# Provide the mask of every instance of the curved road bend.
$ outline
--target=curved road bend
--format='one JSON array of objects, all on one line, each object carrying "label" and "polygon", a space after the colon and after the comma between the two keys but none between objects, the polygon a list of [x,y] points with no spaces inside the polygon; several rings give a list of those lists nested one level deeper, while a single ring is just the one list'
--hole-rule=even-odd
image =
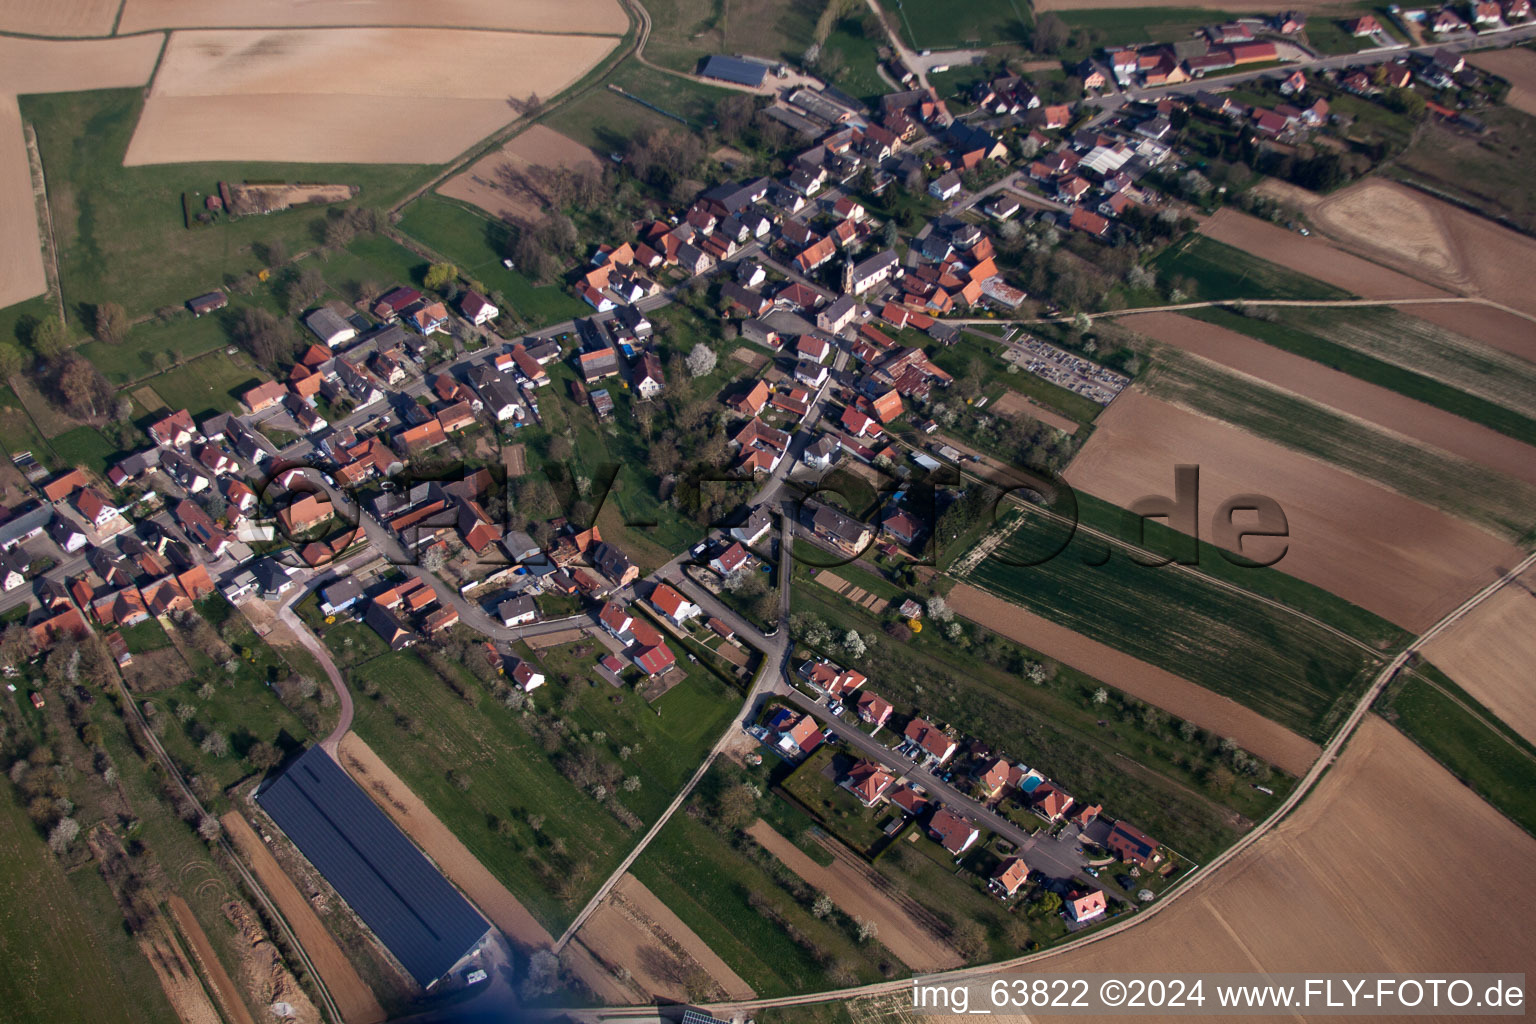
[{"label": "curved road bend", "polygon": [[[1472,596],[1405,647],[1384,667],[1323,751],[1321,756],[1279,807],[1250,833],[1185,879],[1183,883],[1131,918],[1075,941],[1047,951],[999,962],[932,975],[935,981],[950,983],[983,979],[997,973],[1036,964],[1113,936],[1154,916],[1191,891],[1255,843],[1293,811],[1333,763],[1347,740],[1383,690],[1413,654],[1536,563],[1536,552],[1532,552],[1516,566]],[[908,990],[910,979],[817,993],[744,1002],[708,1004],[700,1008],[719,1014],[756,1011],[765,1008],[808,1004],[863,996],[890,995]],[[655,1016],[655,1005],[564,1011],[565,1016],[585,1022]]]}]

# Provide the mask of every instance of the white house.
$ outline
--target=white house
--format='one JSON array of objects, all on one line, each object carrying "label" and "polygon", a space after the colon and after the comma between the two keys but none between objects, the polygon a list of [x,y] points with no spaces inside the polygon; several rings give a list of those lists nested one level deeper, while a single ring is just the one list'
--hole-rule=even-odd
[{"label": "white house", "polygon": [[529,692],[545,684],[546,676],[531,663],[520,659],[516,659],[510,671],[510,675],[514,683],[525,692]]},{"label": "white house", "polygon": [[532,598],[524,594],[500,603],[497,610],[504,626],[510,627],[533,622],[537,617],[537,608]]},{"label": "white house", "polygon": [[357,337],[357,330],[341,316],[329,308],[321,308],[308,315],[304,321],[305,325],[328,347],[333,349],[346,344]]},{"label": "white house", "polygon": [[472,290],[467,290],[460,299],[459,303],[462,314],[476,326],[480,326],[496,318],[499,314],[499,308],[478,293]]},{"label": "white house", "polygon": [[677,591],[668,584],[661,583],[653,590],[649,602],[670,621],[679,627],[684,626],[688,619],[695,617],[701,613],[701,607],[690,602]]},{"label": "white house", "polygon": [[766,506],[760,506],[753,510],[745,522],[729,531],[732,538],[741,544],[749,546],[758,543],[773,527],[773,516]]}]

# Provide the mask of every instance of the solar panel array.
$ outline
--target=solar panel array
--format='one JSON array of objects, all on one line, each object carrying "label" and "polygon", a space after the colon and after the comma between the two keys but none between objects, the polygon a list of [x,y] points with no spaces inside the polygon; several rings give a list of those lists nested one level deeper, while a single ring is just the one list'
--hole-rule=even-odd
[{"label": "solar panel array", "polygon": [[702,76],[754,87],[761,86],[768,69],[766,65],[729,56],[713,55],[705,60],[701,70]]},{"label": "solar panel array", "polygon": [[324,750],[314,746],[257,794],[257,801],[420,985],[425,987],[442,976],[480,941],[490,926]]}]

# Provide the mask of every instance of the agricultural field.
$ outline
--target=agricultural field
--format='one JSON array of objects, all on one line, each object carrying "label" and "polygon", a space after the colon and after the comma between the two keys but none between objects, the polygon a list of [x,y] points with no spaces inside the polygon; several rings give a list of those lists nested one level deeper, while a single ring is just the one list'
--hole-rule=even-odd
[{"label": "agricultural field", "polygon": [[651,17],[651,29],[643,55],[650,61],[673,70],[693,73],[701,59],[710,54],[746,54],[772,60],[799,61],[810,43],[817,19],[823,6],[813,0],[779,0],[775,2],[754,2],[750,0],[653,0],[644,6]]},{"label": "agricultural field", "polygon": [[121,6],[121,0],[82,0],[76,3],[60,4],[44,0],[13,0],[0,9],[0,31],[30,35],[65,37],[103,36],[111,34]]},{"label": "agricultural field", "polygon": [[[410,0],[374,0],[337,7],[294,0],[125,0],[118,32],[127,33],[166,28],[196,28],[214,25],[281,28],[369,25],[419,26],[423,21],[421,9]],[[628,22],[617,0],[569,0],[553,5],[534,0],[459,0],[432,13],[431,24],[457,28],[516,29],[545,33],[580,32],[622,34]],[[92,0],[93,7],[103,0]]]},{"label": "agricultural field", "polygon": [[[440,164],[453,158],[519,115],[515,101],[556,95],[576,82],[615,48],[617,37],[413,28],[350,28],[270,31],[214,30],[173,32],[124,161],[130,166],[212,160]],[[381,130],[376,117],[382,106],[396,125],[431,125],[429,130]]]},{"label": "agricultural field", "polygon": [[280,164],[185,164],[124,168],[123,155],[143,103],[139,90],[106,91],[27,97],[21,102],[24,116],[36,126],[45,166],[66,304],[78,331],[78,307],[113,298],[138,317],[183,301],[271,265],[274,246],[293,254],[313,247],[318,218],[313,210],[221,221],[212,226],[188,230],[184,222],[181,194],[207,194],[227,179],[344,181],[362,186],[361,205],[387,207],[430,173],[419,168]]},{"label": "agricultural field", "polygon": [[[1481,136],[1459,131],[1431,122],[1423,126],[1413,144],[1384,170],[1389,177],[1411,184],[1421,184],[1467,205],[1490,218],[1505,221],[1518,231],[1536,230],[1536,184],[1526,172],[1531,145],[1536,144],[1536,116],[1511,107],[1482,110],[1478,116],[1491,129]],[[1464,240],[1498,238],[1510,248],[1481,252],[1471,247],[1462,249],[1465,257],[1497,277],[1502,260],[1525,247],[1496,224],[1480,220],[1477,213],[1457,210],[1460,216],[1452,220],[1455,232]],[[1521,304],[1518,288],[1509,287],[1507,303],[1531,312],[1530,299]],[[1426,196],[1422,199],[1434,207],[1440,203]]]},{"label": "agricultural field", "polygon": [[[1332,316],[1310,317],[1306,310],[1273,310],[1274,316],[1248,316],[1214,308],[1190,310],[1189,316],[1235,333],[1240,333],[1370,384],[1375,384],[1526,443],[1533,444],[1533,421],[1526,416],[1425,375],[1418,370],[1419,360],[1406,369],[1366,352],[1357,352],[1294,326],[1304,318],[1333,334]],[[1342,324],[1355,324],[1352,330],[1357,342],[1374,342],[1383,325],[1400,321],[1406,335],[1431,339],[1428,348],[1455,346],[1456,335],[1423,318],[1368,308],[1364,310],[1332,310]],[[1452,366],[1443,368],[1454,379],[1467,379],[1477,386],[1503,390],[1497,378],[1482,379],[1465,368]],[[1501,354],[1472,344],[1468,357],[1471,367],[1502,360]],[[1392,338],[1380,339],[1390,353]]]},{"label": "agricultural field", "polygon": [[1469,61],[1472,65],[1506,80],[1511,85],[1504,101],[1508,106],[1529,115],[1536,115],[1536,52],[1524,47],[1512,47],[1505,49],[1489,50],[1473,54]]},{"label": "agricultural field", "polygon": [[1204,234],[1194,234],[1160,253],[1150,265],[1160,276],[1179,284],[1192,300],[1226,300],[1242,298],[1311,299],[1348,299],[1349,293],[1315,278],[1283,268],[1243,249],[1214,239]]},{"label": "agricultural field", "polygon": [[[1469,791],[1411,742],[1379,719],[1368,715],[1316,792],[1274,831],[1238,857],[1235,862],[1133,929],[1038,962],[1039,969],[1054,974],[1121,971],[1128,962],[1147,972],[1288,971],[1323,962],[1347,971],[1521,971],[1536,937],[1536,895],[1529,886],[1509,884],[1509,867],[1536,859],[1536,842]],[[1412,848],[1419,852],[1385,867],[1381,851]]]},{"label": "agricultural field", "polygon": [[[1301,354],[1284,351],[1209,321],[1164,312],[1127,317],[1121,323],[1162,343],[1342,413],[1376,425],[1531,484],[1536,484],[1536,448],[1452,413],[1341,372],[1325,369]],[[1536,441],[1536,421],[1531,421],[1526,436]],[[1172,359],[1174,365],[1191,365],[1187,355]],[[1421,326],[1432,331],[1434,325],[1411,321],[1405,327]],[[1249,322],[1246,318],[1236,325],[1245,328]],[[1486,350],[1479,348],[1478,357],[1486,356]]]},{"label": "agricultural field", "polygon": [[[840,985],[881,980],[880,962],[889,962],[894,976],[900,965],[875,943],[858,944],[839,914],[818,920],[787,885],[794,877],[774,856],[712,821],[702,821],[687,812],[674,815],[636,862],[632,873],[761,996],[786,995]],[[694,808],[706,808],[727,782],[724,768],[715,767],[690,802]],[[758,805],[776,798],[765,796],[756,801]]]},{"label": "agricultural field", "polygon": [[1536,744],[1536,691],[1530,684],[1530,666],[1536,662],[1536,598],[1531,589],[1536,583],[1536,574],[1528,573],[1521,579],[1510,583],[1467,616],[1431,640],[1423,649],[1424,655],[1472,697],[1527,740]]},{"label": "agricultural field", "polygon": [[1433,664],[1422,663],[1411,669],[1405,669],[1384,693],[1376,709],[1453,775],[1531,835],[1536,836],[1536,746],[1499,721],[1491,712],[1454,683]]},{"label": "agricultural field", "polygon": [[[174,1019],[175,1015],[144,958],[122,928],[111,926],[118,911],[95,867],[88,865],[67,876],[15,799],[9,784],[0,796],[0,931],[0,947],[8,966],[0,975],[0,993],[8,1019],[56,1022],[102,1022],[106,1024],[135,1024]],[[109,985],[114,997],[106,1000],[81,1000],[81,992],[101,990]]]},{"label": "agricultural field", "polygon": [[[0,38],[0,239],[0,308],[43,293],[47,285],[39,219],[17,95],[134,86],[148,82],[161,46],[158,37],[119,40],[58,42],[8,37]],[[37,17],[38,27],[21,30],[28,33],[83,25],[54,12]],[[76,15],[95,21],[95,3],[74,6]],[[20,13],[10,4],[0,16],[5,20]]]},{"label": "agricultural field", "polygon": [[538,173],[546,170],[587,168],[600,171],[602,166],[597,154],[542,124],[536,124],[519,133],[501,147],[487,154],[437,188],[439,194],[471,204],[494,218],[526,225],[536,221],[550,206],[547,196],[540,190]]},{"label": "agricultural field", "polygon": [[[1278,568],[1414,632],[1422,631],[1479,586],[1497,576],[1496,567],[1518,561],[1517,548],[1489,532],[1323,462],[1232,426],[1188,411],[1133,388],[1120,396],[1098,423],[1094,435],[1065,474],[1070,485],[1125,508],[1145,495],[1171,492],[1173,465],[1194,463],[1200,467],[1202,499],[1208,503],[1258,490],[1280,505],[1288,521],[1288,538]],[[1261,551],[1272,556],[1277,549],[1260,540]],[[1240,678],[1246,670],[1234,664],[1231,678]],[[1248,659],[1249,664],[1266,662],[1264,655]],[[1058,558],[1045,568],[1073,560]],[[1021,579],[1015,586],[1030,591]]]},{"label": "agricultural field", "polygon": [[1178,5],[1136,7],[1126,8],[1122,2],[1087,0],[1046,0],[1035,5],[1038,12],[1055,12],[1070,29],[1100,46],[1130,45],[1183,37],[1210,23],[1237,17],[1237,13],[1227,13],[1243,6],[1239,4],[1214,4],[1210,7]]},{"label": "agricultural field", "polygon": [[[1452,400],[1433,389],[1433,385],[1466,394],[1497,409],[1479,409],[1469,400],[1451,411],[1479,421],[1494,420],[1501,432],[1516,436],[1536,437],[1536,364],[1400,311],[1372,308],[1336,310],[1277,309],[1275,323],[1310,334],[1349,352],[1332,354],[1342,362],[1351,352],[1366,358],[1346,367],[1349,373],[1367,378],[1371,360],[1407,372],[1391,375],[1389,370],[1376,371],[1377,382],[1407,392],[1409,375],[1428,379],[1408,396],[1423,397],[1444,408]],[[1499,409],[1513,413],[1515,417],[1496,418]]]},{"label": "agricultural field", "polygon": [[[1005,43],[1026,44],[1032,21],[1030,5],[1019,0],[975,0],[958,8],[941,0],[880,0],[887,19],[893,26],[899,26],[907,43],[915,50],[934,50],[976,46],[987,47]],[[1040,9],[1050,9],[1047,4]]]},{"label": "agricultural field", "polygon": [[[1445,296],[1445,291],[1397,271],[1346,252],[1314,234],[1309,237],[1248,215],[1228,206],[1200,224],[1199,234],[1244,253],[1242,263],[1256,260],[1278,266],[1322,285],[1329,293],[1274,295],[1249,294],[1223,297],[1336,298],[1356,295],[1367,298],[1412,298]],[[1373,224],[1378,222],[1381,213],[1372,209],[1370,217]]]},{"label": "agricultural field", "polygon": [[[1440,447],[1373,426],[1345,410],[1337,410],[1204,359],[1176,351],[1164,351],[1141,385],[1152,395],[1364,477],[1407,497],[1460,517],[1514,542],[1536,533],[1536,483],[1502,475],[1468,457],[1449,454]],[[1536,451],[1509,441],[1507,446],[1528,451],[1522,475],[1529,477],[1536,469]],[[1493,434],[1495,444],[1508,442],[1502,435]]]}]

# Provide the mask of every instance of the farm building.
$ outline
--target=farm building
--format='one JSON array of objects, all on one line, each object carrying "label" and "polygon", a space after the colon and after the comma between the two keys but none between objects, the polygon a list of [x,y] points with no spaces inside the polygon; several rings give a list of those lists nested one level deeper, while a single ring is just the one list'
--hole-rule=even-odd
[{"label": "farm building", "polygon": [[705,59],[700,69],[700,76],[755,88],[761,86],[769,67],[761,63],[728,56],[714,55]]},{"label": "farm building", "polygon": [[213,291],[188,300],[187,305],[197,317],[223,308],[228,305],[227,295],[220,291]]},{"label": "farm building", "polygon": [[356,338],[357,332],[355,328],[337,313],[327,308],[321,308],[308,315],[304,320],[305,324],[324,344],[333,349]]},{"label": "farm building", "polygon": [[288,770],[257,792],[257,801],[422,988],[428,988],[480,945],[490,926],[323,749],[311,746]]}]

